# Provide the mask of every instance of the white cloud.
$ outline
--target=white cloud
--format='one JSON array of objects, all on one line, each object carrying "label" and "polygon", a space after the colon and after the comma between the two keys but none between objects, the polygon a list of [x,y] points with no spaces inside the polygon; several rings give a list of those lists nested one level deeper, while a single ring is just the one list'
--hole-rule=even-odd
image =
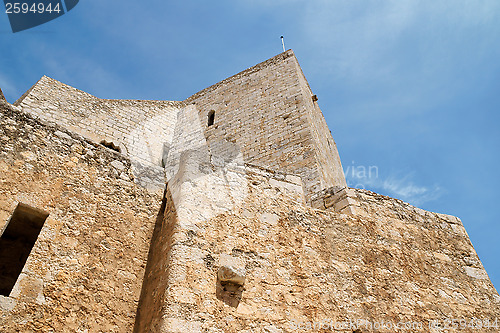
[{"label": "white cloud", "polygon": [[381,192],[410,203],[416,206],[422,205],[424,203],[436,200],[444,193],[444,189],[436,184],[429,186],[418,185],[413,181],[414,174],[410,172],[404,175],[399,175],[393,174],[381,179],[377,167],[369,167],[350,165],[344,171],[349,187],[363,188],[377,192]]},{"label": "white cloud", "polygon": [[407,177],[399,178],[389,177],[381,182],[381,187],[382,189],[391,193],[398,198],[411,203],[417,206],[422,204],[426,202],[432,201],[438,199],[443,193],[442,188],[437,185],[434,185],[430,187],[424,186],[420,186],[416,184]]}]

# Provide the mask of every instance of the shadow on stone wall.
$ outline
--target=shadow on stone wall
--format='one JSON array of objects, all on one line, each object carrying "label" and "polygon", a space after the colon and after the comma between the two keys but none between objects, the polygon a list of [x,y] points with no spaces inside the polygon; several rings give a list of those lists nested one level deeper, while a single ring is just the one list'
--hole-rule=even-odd
[{"label": "shadow on stone wall", "polygon": [[145,271],[141,293],[137,310],[134,328],[134,332],[155,332],[160,330],[161,322],[161,316],[168,283],[169,253],[172,243],[172,234],[177,218],[177,214],[170,190],[167,183],[164,193],[162,204],[156,220],[148,255],[148,259]]}]

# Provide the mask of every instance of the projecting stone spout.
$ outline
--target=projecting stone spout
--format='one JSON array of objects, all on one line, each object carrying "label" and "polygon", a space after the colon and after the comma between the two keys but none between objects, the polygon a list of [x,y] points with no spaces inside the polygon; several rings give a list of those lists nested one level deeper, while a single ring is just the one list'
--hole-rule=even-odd
[{"label": "projecting stone spout", "polygon": [[243,286],[245,282],[245,277],[246,273],[243,269],[239,269],[232,266],[227,266],[227,265],[219,268],[218,275],[218,280],[222,282],[224,282],[236,284]]},{"label": "projecting stone spout", "polygon": [[236,268],[229,265],[225,265],[220,267],[218,271],[217,278],[216,295],[218,299],[223,301],[230,306],[237,307],[241,299],[245,281],[246,271],[241,268]]}]

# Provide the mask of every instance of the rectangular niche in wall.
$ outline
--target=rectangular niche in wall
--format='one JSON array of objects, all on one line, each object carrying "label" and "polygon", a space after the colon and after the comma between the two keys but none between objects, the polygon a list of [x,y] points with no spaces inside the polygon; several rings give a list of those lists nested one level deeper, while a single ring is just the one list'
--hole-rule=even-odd
[{"label": "rectangular niche in wall", "polygon": [[19,276],[36,241],[45,221],[49,214],[43,211],[36,209],[24,204],[19,203],[9,221],[0,238],[0,295],[9,296]]}]

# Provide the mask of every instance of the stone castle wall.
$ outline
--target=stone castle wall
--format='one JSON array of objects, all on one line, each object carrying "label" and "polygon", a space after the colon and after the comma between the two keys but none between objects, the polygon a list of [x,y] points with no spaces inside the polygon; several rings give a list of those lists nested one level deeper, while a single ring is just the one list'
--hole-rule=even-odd
[{"label": "stone castle wall", "polygon": [[[182,213],[182,207],[175,204],[175,188],[167,198],[167,207],[163,226],[168,229],[168,247],[163,246],[167,241],[157,243],[158,257],[168,262],[168,280],[155,292],[153,287],[148,294],[157,295],[161,292],[163,304],[141,304],[144,314],[156,314],[136,324],[136,332],[319,332],[323,328],[325,332],[441,332],[447,320],[456,319],[469,323],[473,320],[494,323],[500,313],[500,297],[489,280],[460,221],[454,217],[422,211],[398,200],[362,191],[353,193],[367,202],[366,209],[373,209],[368,216],[358,215],[354,216],[308,207],[303,198],[284,181],[281,186],[275,187],[276,175],[241,169],[234,178],[246,179],[247,190],[242,200],[227,211],[196,219],[198,206],[191,204],[189,212]],[[218,270],[227,262],[246,271],[246,278],[240,300],[228,304],[217,295]],[[462,327],[459,332],[498,332],[495,328],[478,328]],[[415,325],[406,330],[380,326],[380,322],[386,325]],[[197,177],[190,189],[195,191],[206,182]],[[436,321],[440,323],[441,329],[434,328]]]},{"label": "stone castle wall", "polygon": [[215,126],[206,127],[205,135],[209,145],[218,141],[223,140],[234,143],[240,148],[246,162],[299,175],[305,184],[307,196],[329,186],[346,186],[339,157],[335,144],[317,104],[313,102],[313,95],[291,50],[279,55],[204,90],[192,96],[185,101],[186,104],[194,103],[202,120],[206,123],[209,112],[215,111]]},{"label": "stone castle wall", "polygon": [[147,165],[162,166],[163,142],[171,143],[177,117],[179,102],[161,101],[117,100],[100,99],[48,77],[44,76],[24,95],[15,103],[25,111],[42,119],[59,125],[69,129],[97,143],[104,141],[119,147],[121,152]]},{"label": "stone castle wall", "polygon": [[[14,104],[44,120],[59,124],[96,142],[111,142],[120,147],[122,152],[144,166],[160,168],[166,164],[176,168],[180,151],[186,150],[189,145],[206,146],[219,155],[233,154],[235,150],[241,152],[245,162],[299,175],[303,180],[307,196],[330,186],[346,186],[338,153],[334,141],[304,76],[292,51],[288,51],[279,55],[212,86],[180,102],[120,100],[103,100],[49,78],[45,76]],[[215,111],[215,124],[209,127],[207,120],[210,111]],[[193,142],[189,137],[194,135],[200,140]],[[182,119],[189,119],[189,126],[185,126]],[[204,133],[203,138],[197,134],[200,130]],[[167,177],[173,173],[167,170]]]},{"label": "stone castle wall", "polygon": [[[300,178],[261,168],[256,166],[234,163],[228,167],[212,173],[200,175],[184,174],[180,181],[169,184],[165,196],[165,209],[161,222],[159,219],[151,244],[150,255],[134,332],[198,332],[202,330],[197,315],[212,317],[210,313],[199,313],[206,310],[201,304],[205,301],[215,306],[218,301],[216,294],[216,275],[206,275],[207,268],[213,270],[226,259],[232,258],[231,246],[240,241],[237,234],[226,234],[225,228],[212,222],[217,217],[231,212],[247,202],[251,190],[248,186],[257,186],[271,198],[277,193],[286,193],[290,203],[295,202],[301,206],[306,203]],[[198,239],[207,235],[215,236],[219,235],[224,238],[225,252],[221,253],[215,249],[223,245],[209,239],[201,246]],[[276,223],[276,216],[271,214],[262,214],[262,233],[268,233],[266,223]],[[214,323],[207,322],[207,329]],[[180,196],[188,200],[179,200]],[[242,224],[237,227],[246,228]]]},{"label": "stone castle wall", "polygon": [[295,62],[296,70],[303,96],[303,108],[308,117],[308,122],[310,126],[311,134],[316,150],[318,165],[322,175],[320,178],[322,181],[320,188],[324,189],[332,186],[337,187],[347,187],[344,175],[339,154],[334,140],[318,104],[318,97],[314,95],[302,71],[296,58],[294,58]]},{"label": "stone castle wall", "polygon": [[[370,328],[370,323],[413,323],[420,326],[410,331],[439,332],[431,324],[451,319],[494,321],[500,316],[500,300],[458,218],[427,212],[396,199],[346,187],[336,147],[322,114],[292,52],[288,51],[206,89],[181,102],[102,100],[44,76],[13,107],[0,99],[0,230],[4,229],[19,202],[50,214],[9,297],[0,296],[0,332],[93,332],[285,332],[320,331],[319,324],[328,331],[353,332],[401,332],[395,328]],[[221,268],[229,268],[238,278],[221,281]],[[99,144],[103,140],[120,146],[121,154]],[[208,112],[215,111],[215,123],[208,127]],[[477,328],[465,327],[462,332],[475,332]],[[359,327],[351,325],[361,319]],[[482,329],[493,333],[499,329]]]},{"label": "stone castle wall", "polygon": [[49,214],[26,264],[9,297],[0,296],[0,332],[130,332],[133,328],[150,242],[156,218],[160,211],[162,192],[150,192],[135,183],[129,160],[122,155],[85,139],[58,126],[45,124],[18,110],[0,102],[0,231],[4,229],[19,202],[44,211]]}]

